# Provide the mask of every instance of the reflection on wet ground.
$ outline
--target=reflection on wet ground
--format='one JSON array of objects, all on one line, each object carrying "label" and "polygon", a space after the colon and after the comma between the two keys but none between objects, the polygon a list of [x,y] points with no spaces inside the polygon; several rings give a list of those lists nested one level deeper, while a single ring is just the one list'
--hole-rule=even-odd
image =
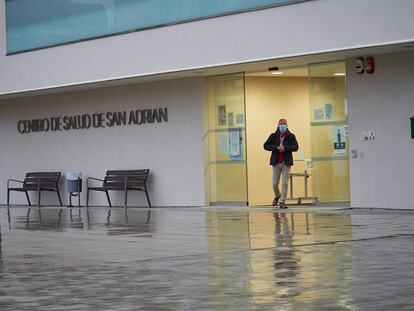
[{"label": "reflection on wet ground", "polygon": [[1,242],[0,265],[0,310],[256,310],[414,310],[414,274],[414,212],[393,211],[307,208],[293,209],[283,212],[266,208],[209,208],[125,209],[31,208],[0,208]]}]

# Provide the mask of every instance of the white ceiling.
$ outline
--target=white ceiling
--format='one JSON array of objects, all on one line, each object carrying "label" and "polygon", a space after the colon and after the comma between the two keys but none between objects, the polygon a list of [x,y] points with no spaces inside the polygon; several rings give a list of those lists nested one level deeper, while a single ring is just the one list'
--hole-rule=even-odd
[{"label": "white ceiling", "polygon": [[[336,74],[340,73],[345,74],[345,64],[342,60],[338,62],[332,62],[313,65],[308,66],[294,67],[293,68],[287,67],[278,67],[278,70],[271,71],[251,72],[246,72],[246,76],[257,77],[270,77],[274,78],[291,77],[308,77],[309,75],[313,77],[335,77],[335,73]],[[278,73],[280,74],[273,74]]]},{"label": "white ceiling", "polygon": [[[306,66],[301,66],[303,67],[288,68],[284,68],[280,67],[279,70],[275,71],[271,71],[251,72],[246,72],[246,76],[257,77],[270,77],[274,78],[289,77],[308,77],[308,67]],[[281,74],[272,74],[277,72]]]}]

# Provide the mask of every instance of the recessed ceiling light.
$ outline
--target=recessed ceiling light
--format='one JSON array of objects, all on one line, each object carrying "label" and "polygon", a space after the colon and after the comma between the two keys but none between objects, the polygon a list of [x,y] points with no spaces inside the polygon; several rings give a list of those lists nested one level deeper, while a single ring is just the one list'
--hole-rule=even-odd
[{"label": "recessed ceiling light", "polygon": [[345,73],[334,73],[334,76],[345,76]]},{"label": "recessed ceiling light", "polygon": [[283,72],[279,71],[275,71],[271,73],[273,74],[271,75],[280,75],[285,74]]}]

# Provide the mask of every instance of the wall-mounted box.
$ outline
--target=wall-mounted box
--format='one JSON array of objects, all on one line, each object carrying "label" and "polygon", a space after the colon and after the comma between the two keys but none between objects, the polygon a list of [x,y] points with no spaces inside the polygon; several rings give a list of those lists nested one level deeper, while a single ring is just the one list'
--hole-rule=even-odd
[{"label": "wall-mounted box", "polygon": [[414,139],[414,116],[410,118],[411,122],[411,138]]}]

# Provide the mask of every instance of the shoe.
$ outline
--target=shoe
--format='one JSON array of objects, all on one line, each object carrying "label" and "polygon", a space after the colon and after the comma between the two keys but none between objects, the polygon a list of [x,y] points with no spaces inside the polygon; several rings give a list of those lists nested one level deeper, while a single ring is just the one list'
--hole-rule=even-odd
[{"label": "shoe", "polygon": [[289,207],[284,203],[286,202],[281,202],[280,204],[280,208],[282,209],[286,209]]},{"label": "shoe", "polygon": [[280,197],[275,197],[272,203],[273,208],[274,207],[277,206],[278,202]]}]

